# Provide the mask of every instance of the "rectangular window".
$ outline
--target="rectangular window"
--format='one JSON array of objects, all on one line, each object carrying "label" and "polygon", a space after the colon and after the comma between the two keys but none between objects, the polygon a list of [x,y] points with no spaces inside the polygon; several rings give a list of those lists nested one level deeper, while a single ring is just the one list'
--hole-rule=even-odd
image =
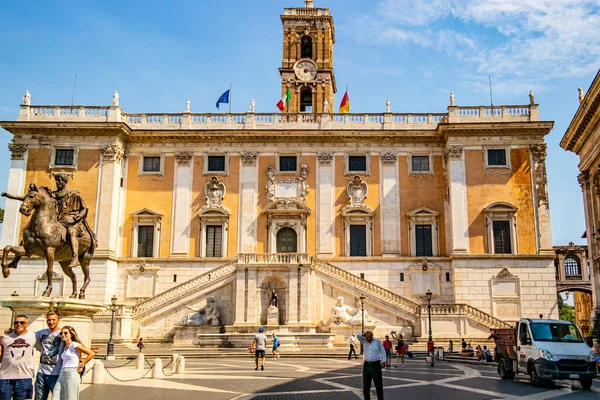
[{"label": "rectangular window", "polygon": [[297,171],[297,157],[295,156],[280,156],[279,159],[279,171],[284,172],[293,172]]},{"label": "rectangular window", "polygon": [[219,225],[215,226],[206,226],[206,257],[222,257],[222,226]]},{"label": "rectangular window", "polygon": [[350,225],[350,256],[367,256],[366,247],[366,225]]},{"label": "rectangular window", "polygon": [[446,281],[449,282],[450,282],[450,273],[448,272],[446,272]]},{"label": "rectangular window", "polygon": [[348,159],[348,171],[351,172],[364,172],[367,170],[366,165],[366,156],[349,156]]},{"label": "rectangular window", "polygon": [[510,221],[493,221],[494,254],[512,254],[511,238],[510,227]]},{"label": "rectangular window", "polygon": [[403,282],[404,282],[404,273],[400,273],[400,281]]},{"label": "rectangular window", "polygon": [[208,171],[211,172],[225,172],[225,157],[224,155],[222,156],[208,156]]},{"label": "rectangular window", "polygon": [[137,257],[153,257],[154,233],[154,226],[138,226],[138,242]]},{"label": "rectangular window", "polygon": [[173,277],[173,283],[176,283],[177,281],[177,274],[174,274]]},{"label": "rectangular window", "polygon": [[412,170],[412,172],[428,172],[430,171],[429,162],[429,156],[411,156]]},{"label": "rectangular window", "polygon": [[360,278],[363,279],[365,278],[365,274],[364,273],[360,273]]},{"label": "rectangular window", "polygon": [[55,163],[53,163],[57,166],[71,166],[73,165],[74,157],[74,149],[56,149],[55,158]]},{"label": "rectangular window", "polygon": [[506,150],[502,149],[488,149],[487,152],[487,157],[488,165],[491,166],[506,166],[507,164],[506,154]]},{"label": "rectangular window", "polygon": [[416,252],[415,256],[433,256],[432,239],[432,229],[431,225],[415,225],[415,248]]},{"label": "rectangular window", "polygon": [[160,172],[160,164],[161,158],[158,156],[152,156],[150,157],[144,157],[143,160],[143,171],[146,172]]}]

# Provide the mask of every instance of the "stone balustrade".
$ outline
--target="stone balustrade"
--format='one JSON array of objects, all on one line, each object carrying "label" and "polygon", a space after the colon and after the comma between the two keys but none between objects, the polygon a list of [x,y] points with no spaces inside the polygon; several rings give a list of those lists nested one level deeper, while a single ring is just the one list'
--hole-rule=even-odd
[{"label": "stone balustrade", "polygon": [[464,316],[479,323],[489,327],[498,329],[501,328],[511,328],[514,326],[476,308],[466,304],[431,304],[431,312],[432,316],[456,315],[460,316]]},{"label": "stone balustrade", "polygon": [[310,255],[305,253],[239,253],[237,263],[243,265],[256,265],[291,264],[297,265],[302,264],[308,265],[312,263],[312,259]]},{"label": "stone balustrade", "polygon": [[482,106],[448,107],[448,113],[356,113],[338,114],[286,113],[194,113],[186,112],[177,114],[165,113],[144,113],[126,114],[119,106],[61,106],[21,105],[18,121],[61,122],[124,122],[133,130],[179,130],[183,129],[210,130],[349,130],[357,129],[366,130],[436,130],[439,123],[506,122],[527,122],[540,120],[537,105],[496,106]]}]

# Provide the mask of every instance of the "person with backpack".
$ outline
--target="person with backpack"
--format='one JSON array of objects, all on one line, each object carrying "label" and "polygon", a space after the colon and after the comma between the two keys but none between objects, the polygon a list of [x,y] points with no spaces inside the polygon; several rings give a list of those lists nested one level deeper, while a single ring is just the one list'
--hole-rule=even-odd
[{"label": "person with backpack", "polygon": [[273,354],[273,359],[271,360],[276,360],[280,358],[280,356],[277,352],[278,347],[280,347],[280,343],[279,339],[276,335],[275,333],[272,334],[273,346],[272,350]]}]

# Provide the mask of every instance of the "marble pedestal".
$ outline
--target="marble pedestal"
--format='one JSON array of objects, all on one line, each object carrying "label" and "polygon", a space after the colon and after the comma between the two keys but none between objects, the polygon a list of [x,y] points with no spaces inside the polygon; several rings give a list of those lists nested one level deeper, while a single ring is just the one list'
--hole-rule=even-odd
[{"label": "marble pedestal", "polygon": [[267,314],[267,326],[274,326],[279,325],[279,311],[277,307],[269,307]]},{"label": "marble pedestal", "polygon": [[90,348],[92,335],[92,316],[98,312],[105,310],[106,306],[99,302],[86,300],[82,300],[59,297],[23,296],[14,296],[0,301],[2,307],[10,308],[15,315],[23,314],[28,317],[29,325],[28,330],[36,331],[42,329],[47,328],[46,321],[46,313],[51,310],[57,311],[61,318],[59,326],[63,327],[67,325],[72,326],[76,331],[83,345]]},{"label": "marble pedestal", "polygon": [[[331,325],[328,333],[335,335],[334,340],[334,345],[336,346],[349,345],[349,338],[351,334],[356,334],[361,333],[361,325],[356,326],[342,325]],[[375,331],[375,325],[364,325],[365,331]]]}]

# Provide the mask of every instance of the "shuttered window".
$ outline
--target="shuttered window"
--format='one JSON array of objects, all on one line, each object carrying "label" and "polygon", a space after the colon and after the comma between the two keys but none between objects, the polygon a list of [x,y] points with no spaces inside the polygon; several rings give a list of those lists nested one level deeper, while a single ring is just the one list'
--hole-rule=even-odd
[{"label": "shuttered window", "polygon": [[138,226],[138,240],[137,257],[153,257],[154,239],[154,226]]},{"label": "shuttered window", "polygon": [[366,245],[366,225],[350,225],[350,256],[367,256]]},{"label": "shuttered window", "polygon": [[432,229],[431,225],[427,224],[428,225],[415,225],[415,236],[416,252],[416,256],[419,257],[433,256],[432,239]]},{"label": "shuttered window", "polygon": [[222,257],[222,226],[219,225],[213,226],[210,225],[206,227],[206,257]]},{"label": "shuttered window", "polygon": [[494,254],[511,254],[512,252],[511,238],[510,227],[510,221],[493,221],[494,248]]}]

